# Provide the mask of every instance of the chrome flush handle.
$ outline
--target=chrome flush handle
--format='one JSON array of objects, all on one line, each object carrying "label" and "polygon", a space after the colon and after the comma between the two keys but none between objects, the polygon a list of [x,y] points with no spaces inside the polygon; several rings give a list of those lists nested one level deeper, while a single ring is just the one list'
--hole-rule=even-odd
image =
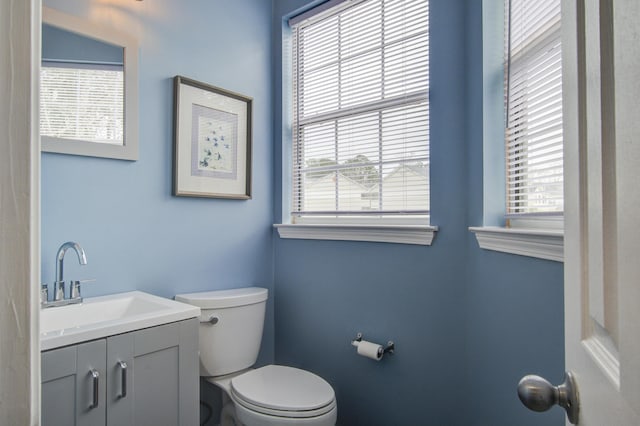
[{"label": "chrome flush handle", "polygon": [[200,323],[207,324],[215,325],[216,324],[219,322],[219,318],[217,316],[213,315],[212,315],[207,319],[200,319]]}]

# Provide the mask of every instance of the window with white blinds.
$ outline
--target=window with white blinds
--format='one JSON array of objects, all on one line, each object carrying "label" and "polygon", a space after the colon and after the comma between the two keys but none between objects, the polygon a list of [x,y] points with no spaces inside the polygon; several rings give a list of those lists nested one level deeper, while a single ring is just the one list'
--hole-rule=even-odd
[{"label": "window with white blinds", "polygon": [[41,135],[50,137],[118,145],[123,145],[124,129],[124,73],[122,65],[83,64],[77,63],[42,61],[40,84],[40,127]]},{"label": "window with white blinds", "polygon": [[505,82],[506,124],[507,218],[556,215],[563,215],[563,158],[561,49],[560,0],[505,0]]},{"label": "window with white blinds", "polygon": [[300,223],[310,218],[373,218],[407,216],[428,220],[429,205],[429,0],[371,0],[342,2],[334,0],[337,5],[306,16],[291,23],[293,39],[293,155],[292,214],[294,223]]}]

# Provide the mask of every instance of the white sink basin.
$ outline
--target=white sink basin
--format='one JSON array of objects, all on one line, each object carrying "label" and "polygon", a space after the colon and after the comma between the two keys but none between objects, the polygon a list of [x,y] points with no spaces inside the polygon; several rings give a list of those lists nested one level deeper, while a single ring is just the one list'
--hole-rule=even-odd
[{"label": "white sink basin", "polygon": [[87,298],[80,304],[46,308],[40,310],[40,333],[41,351],[131,331],[200,316],[200,308],[138,291],[124,293],[97,297]]}]

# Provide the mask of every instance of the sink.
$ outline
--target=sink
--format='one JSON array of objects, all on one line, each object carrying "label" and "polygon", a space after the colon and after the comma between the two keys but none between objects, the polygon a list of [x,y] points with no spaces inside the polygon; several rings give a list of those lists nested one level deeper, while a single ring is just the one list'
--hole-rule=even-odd
[{"label": "sink", "polygon": [[200,316],[200,309],[190,305],[138,291],[129,292],[103,296],[86,298],[79,304],[48,308],[40,310],[40,334],[41,350],[47,350],[144,328],[150,327]]}]

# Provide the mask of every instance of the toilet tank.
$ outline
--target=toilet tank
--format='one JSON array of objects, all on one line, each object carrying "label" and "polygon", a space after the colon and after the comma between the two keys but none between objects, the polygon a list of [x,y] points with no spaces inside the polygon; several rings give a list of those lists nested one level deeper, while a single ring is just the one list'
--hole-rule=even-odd
[{"label": "toilet tank", "polygon": [[264,288],[254,287],[243,288],[176,295],[174,300],[200,307],[201,311],[199,331],[200,371],[201,376],[218,376],[237,372],[250,367],[256,362],[261,343],[268,290]]}]

